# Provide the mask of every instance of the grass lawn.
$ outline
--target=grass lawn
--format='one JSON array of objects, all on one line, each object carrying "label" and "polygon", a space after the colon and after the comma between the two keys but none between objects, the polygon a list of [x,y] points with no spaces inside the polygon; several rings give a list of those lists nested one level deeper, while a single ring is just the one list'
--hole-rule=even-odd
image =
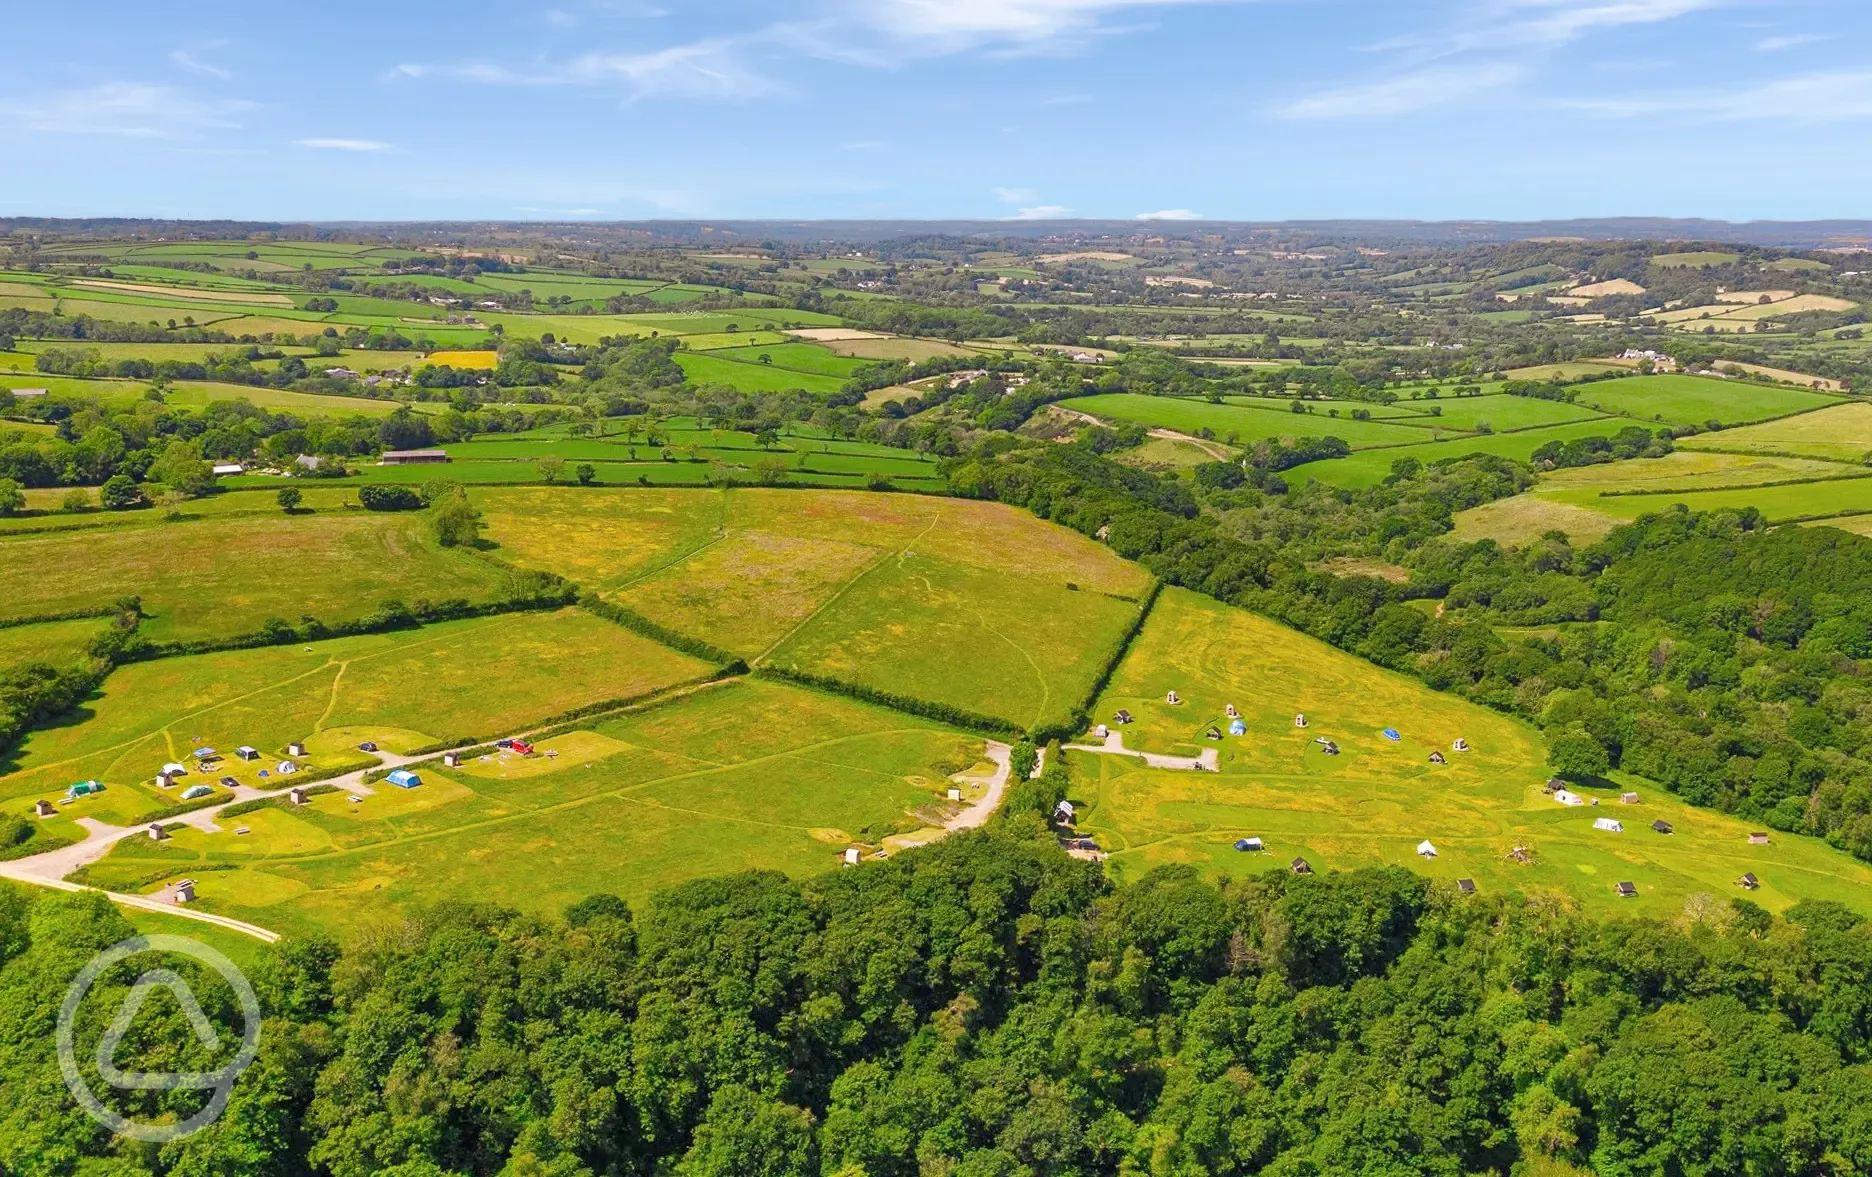
[{"label": "grass lawn", "polygon": [[1241,404],[1214,405],[1202,400],[1121,393],[1073,398],[1060,402],[1063,407],[1114,421],[1131,422],[1193,434],[1209,428],[1217,439],[1228,441],[1232,436],[1244,445],[1261,439],[1337,436],[1356,448],[1407,444],[1429,440],[1428,430],[1384,421],[1356,421],[1349,418],[1350,408],[1339,418],[1328,417],[1323,409],[1311,414],[1296,414],[1271,403],[1268,409]]},{"label": "grass lawn", "polygon": [[[1210,746],[1199,734],[1233,702],[1247,721],[1248,735],[1223,740],[1219,774],[1148,769],[1136,758],[1070,753],[1082,829],[1113,853],[1108,865],[1120,879],[1135,878],[1154,865],[1178,861],[1229,875],[1258,872],[1304,856],[1316,870],[1402,864],[1447,884],[1472,877],[1484,891],[1558,892],[1590,910],[1668,916],[1692,894],[1735,895],[1734,878],[1753,870],[1764,885],[1749,898],[1778,911],[1803,898],[1831,899],[1872,911],[1872,868],[1816,840],[1778,833],[1768,846],[1747,846],[1744,822],[1681,804],[1657,785],[1625,778],[1642,803],[1622,806],[1613,791],[1587,790],[1601,805],[1567,809],[1543,796],[1545,748],[1535,729],[1379,668],[1257,616],[1181,590],[1167,590],[1097,710],[1101,721],[1123,706],[1138,718],[1123,730],[1128,747],[1183,753]],[[1249,835],[1265,839],[1265,854],[1238,853],[1231,843]],[[1533,849],[1534,864],[1516,864],[1504,857],[1516,845]],[[1616,881],[1634,881],[1640,897],[1621,901],[1612,891]],[[1321,735],[1337,740],[1343,754],[1327,757],[1312,740]],[[1623,834],[1594,830],[1599,816],[1623,821]],[[1414,851],[1427,838],[1439,855],[1428,861]],[[1475,749],[1462,755],[1447,751],[1459,735]],[[1661,817],[1676,833],[1658,836],[1648,825]],[[1427,763],[1432,749],[1446,751],[1448,766]],[[1392,744],[1378,730],[1395,726],[1404,738]],[[1171,688],[1185,701],[1176,708],[1162,702]],[[1306,713],[1310,727],[1294,729],[1294,713]]]},{"label": "grass lawn", "polygon": [[0,670],[28,663],[39,662],[62,668],[76,660],[93,638],[101,634],[109,623],[101,619],[80,619],[0,628]]},{"label": "grass lawn", "polygon": [[159,527],[95,527],[64,533],[17,535],[0,542],[0,596],[6,616],[34,616],[105,604],[126,596],[139,595],[149,616],[143,630],[154,641],[232,636],[255,631],[270,617],[296,620],[307,614],[329,623],[367,615],[386,599],[487,599],[495,594],[507,576],[501,569],[466,553],[435,548],[420,517],[352,511],[205,519]]},{"label": "grass lawn", "polygon": [[1699,426],[1715,421],[1730,425],[1764,420],[1840,403],[1838,398],[1804,390],[1759,385],[1715,378],[1667,374],[1627,377],[1579,386],[1577,403],[1640,421]]},{"label": "grass lawn", "polygon": [[773,683],[742,680],[602,722],[543,746],[562,750],[543,772],[512,773],[496,759],[445,772],[426,770],[417,790],[383,789],[353,806],[340,795],[324,795],[298,811],[268,810],[242,819],[250,835],[181,833],[162,845],[132,839],[90,871],[94,881],[136,880],[167,870],[197,878],[203,908],[287,932],[352,932],[445,899],[479,900],[548,913],[598,891],[636,901],[687,878],[744,869],[776,869],[799,877],[834,868],[846,844],[922,826],[941,810],[948,775],[976,765],[982,742],[903,715]]},{"label": "grass lawn", "polygon": [[[516,614],[435,625],[421,630],[133,663],[117,670],[75,717],[28,735],[0,789],[8,811],[29,809],[33,798],[58,795],[73,780],[98,779],[107,791],[65,809],[59,821],[87,815],[121,822],[176,800],[151,784],[158,768],[205,744],[230,757],[210,774],[185,777],[184,784],[214,781],[226,773],[249,785],[260,784],[257,771],[275,765],[290,741],[305,741],[314,768],[370,765],[354,746],[367,738],[392,751],[510,734],[572,709],[640,695],[706,674],[709,666],[577,609],[541,614]],[[263,751],[259,762],[235,761],[231,751],[245,743]]]},{"label": "grass lawn", "polygon": [[1872,403],[1850,402],[1780,420],[1681,439],[1678,443],[1683,448],[1789,453],[1847,462],[1861,462],[1872,450]]}]

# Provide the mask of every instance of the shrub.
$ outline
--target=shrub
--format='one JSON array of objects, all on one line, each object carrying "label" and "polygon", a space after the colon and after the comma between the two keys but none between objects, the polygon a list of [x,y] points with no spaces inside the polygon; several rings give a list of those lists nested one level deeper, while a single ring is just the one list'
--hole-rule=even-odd
[{"label": "shrub", "polygon": [[403,486],[364,485],[358,489],[358,501],[365,509],[384,512],[420,509],[423,505],[421,498],[415,491]]}]

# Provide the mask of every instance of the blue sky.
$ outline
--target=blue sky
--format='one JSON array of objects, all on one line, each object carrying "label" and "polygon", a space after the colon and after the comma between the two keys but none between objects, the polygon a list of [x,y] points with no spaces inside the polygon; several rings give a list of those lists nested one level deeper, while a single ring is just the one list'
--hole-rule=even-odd
[{"label": "blue sky", "polygon": [[79,0],[74,6],[20,5],[7,15],[10,67],[0,78],[0,215],[144,215],[280,219],[880,217],[1533,218],[1622,215],[1789,219],[1872,216],[1872,4],[1858,0],[618,0],[264,3],[194,0],[174,6]]}]

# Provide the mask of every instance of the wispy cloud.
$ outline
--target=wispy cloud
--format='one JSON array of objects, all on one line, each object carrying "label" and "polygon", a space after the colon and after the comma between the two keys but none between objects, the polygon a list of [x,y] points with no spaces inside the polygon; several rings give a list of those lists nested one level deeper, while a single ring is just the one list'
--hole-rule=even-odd
[{"label": "wispy cloud", "polygon": [[95,134],[158,139],[239,126],[233,116],[255,104],[241,100],[204,101],[167,85],[130,82],[113,82],[85,89],[56,94],[40,100],[0,103],[0,114],[30,131],[66,134]]},{"label": "wispy cloud", "polygon": [[1104,16],[1128,10],[1185,6],[1207,0],[848,0],[847,15],[852,22],[902,40],[923,42],[929,48],[947,53],[986,43],[1032,46],[1064,36],[1097,31]]},{"label": "wispy cloud", "polygon": [[991,190],[997,199],[1004,203],[1020,205],[1037,200],[1039,193],[1033,189],[1024,187],[996,187]]},{"label": "wispy cloud", "polygon": [[1408,49],[1432,56],[1491,50],[1554,49],[1601,30],[1667,22],[1698,12],[1727,5],[1734,0],[1483,0],[1471,6],[1453,23],[1442,30],[1403,37],[1370,47],[1376,49]]},{"label": "wispy cloud", "polygon": [[184,49],[176,49],[170,55],[170,61],[186,70],[218,79],[222,81],[230,81],[234,76],[232,72],[226,69],[201,60]]},{"label": "wispy cloud", "polygon": [[1790,122],[1818,122],[1872,118],[1872,71],[1823,72],[1784,78],[1753,86],[1660,92],[1564,102],[1564,108],[1614,117],[1635,117],[1665,114],[1683,114],[1717,120],[1739,121],[1769,119]]},{"label": "wispy cloud", "polygon": [[1049,220],[1067,218],[1075,211],[1070,207],[1058,205],[1040,205],[1021,208],[1012,216],[1004,219],[1015,220]]},{"label": "wispy cloud", "polygon": [[1140,221],[1197,221],[1205,219],[1200,213],[1187,209],[1169,209],[1152,212],[1141,213],[1135,218]]},{"label": "wispy cloud", "polygon": [[1831,39],[1828,37],[1816,34],[1799,34],[1795,35],[1782,35],[1767,37],[1755,43],[1753,47],[1758,52],[1778,52]]},{"label": "wispy cloud", "polygon": [[307,148],[359,152],[382,152],[391,150],[392,145],[381,141],[351,138],[307,138],[294,141],[296,145]]},{"label": "wispy cloud", "polygon": [[1524,68],[1507,62],[1469,66],[1436,67],[1377,82],[1333,90],[1292,101],[1275,109],[1279,117],[1302,120],[1394,117],[1436,107],[1514,83],[1524,75]]},{"label": "wispy cloud", "polygon": [[528,86],[623,86],[635,97],[747,98],[769,92],[773,86],[742,63],[737,41],[727,38],[711,38],[643,53],[592,52],[565,62],[521,69],[483,62],[440,64],[404,63],[392,72],[397,76],[416,79],[441,78],[488,84]]}]

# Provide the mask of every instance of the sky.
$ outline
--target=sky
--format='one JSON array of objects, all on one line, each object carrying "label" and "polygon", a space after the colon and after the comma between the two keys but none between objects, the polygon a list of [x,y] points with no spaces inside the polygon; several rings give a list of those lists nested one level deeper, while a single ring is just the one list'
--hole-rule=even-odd
[{"label": "sky", "polygon": [[193,218],[582,220],[779,218],[1524,219],[1624,215],[1764,219],[1872,218],[1872,4],[1864,0],[550,0],[546,3],[187,0],[180,5],[74,0],[73,5],[8,6],[9,67],[0,76],[0,216],[153,216]]}]

